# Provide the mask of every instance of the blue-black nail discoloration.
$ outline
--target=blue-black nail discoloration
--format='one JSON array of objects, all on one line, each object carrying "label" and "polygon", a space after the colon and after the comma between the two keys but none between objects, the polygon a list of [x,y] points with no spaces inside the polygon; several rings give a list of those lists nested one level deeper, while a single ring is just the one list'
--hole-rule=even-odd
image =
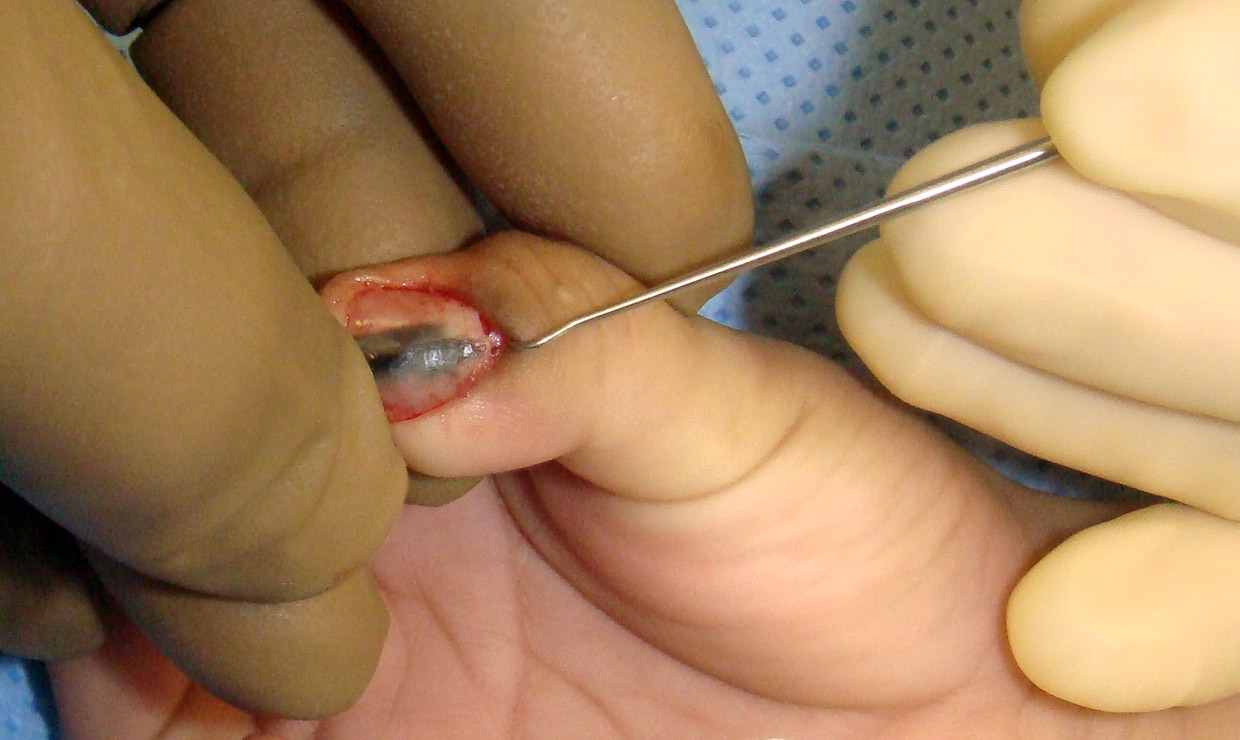
[{"label": "blue-black nail discoloration", "polygon": [[406,378],[413,375],[426,377],[453,370],[463,362],[477,357],[479,353],[477,346],[468,340],[445,336],[441,328],[432,324],[425,324],[398,328],[362,337],[356,340],[376,378]]}]

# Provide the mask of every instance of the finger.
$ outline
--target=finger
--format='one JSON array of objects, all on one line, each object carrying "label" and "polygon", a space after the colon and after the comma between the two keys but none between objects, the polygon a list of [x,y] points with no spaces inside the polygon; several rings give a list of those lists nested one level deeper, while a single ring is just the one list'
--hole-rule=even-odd
[{"label": "finger", "polygon": [[[802,349],[733,332],[656,304],[581,330],[537,350],[502,356],[465,396],[394,429],[398,445],[411,463],[441,475],[484,474],[555,462],[500,481],[509,510],[539,551],[588,596],[636,633],[704,671],[767,696],[813,703],[859,701],[897,702],[924,699],[927,686],[975,674],[978,644],[1001,641],[995,616],[1012,583],[1056,518],[1048,512],[1036,536],[1020,529],[995,477],[929,429],[869,393],[841,371]],[[569,315],[631,289],[632,282],[597,259],[562,245],[514,233],[496,236],[465,252],[358,271],[332,280],[322,291],[340,320],[355,329],[390,308],[370,299],[377,284],[392,292],[433,287],[468,297],[485,315],[518,336],[529,336]],[[1106,512],[1079,513],[1053,523],[1072,531]],[[903,594],[901,608],[870,610],[892,592]]]},{"label": "finger", "polygon": [[[810,384],[766,377],[768,364],[773,375],[790,364],[807,373],[801,353],[778,343],[763,346],[763,359],[747,356],[751,349],[732,349],[731,333],[706,322],[680,320],[663,304],[615,319],[606,331],[569,336],[542,349],[501,360],[501,371],[451,405],[452,414],[395,426],[396,443],[413,467],[440,476],[482,475],[576,454],[580,473],[622,494],[660,499],[691,498],[720,488],[742,476],[792,423],[804,405]],[[429,257],[341,274],[321,290],[336,317],[350,327],[365,326],[373,309],[365,297],[377,286],[426,288],[471,297],[485,316],[516,336],[531,336],[568,317],[575,308],[604,303],[634,289],[633,280],[578,250],[512,231],[492,238],[477,247],[449,257]],[[785,389],[775,402],[740,391],[748,382]],[[723,461],[702,459],[694,452],[702,447],[739,452]],[[651,412],[662,420],[658,444],[638,444],[650,430]],[[465,438],[477,441],[469,455],[440,453]],[[664,380],[660,395],[652,397],[651,376]],[[491,398],[504,398],[505,413],[489,409]],[[692,408],[692,412],[667,417],[665,408]],[[578,450],[600,426],[604,431],[589,439],[590,450]],[[558,378],[554,391],[538,378]],[[591,401],[575,408],[568,399]],[[594,358],[583,368],[580,357]],[[612,447],[627,447],[620,457]],[[718,404],[720,395],[734,402]]]},{"label": "finger", "polygon": [[1240,108],[1230,95],[1219,93],[1240,86],[1240,52],[1233,40],[1240,25],[1240,5],[1224,0],[1156,0],[1134,3],[1121,10],[1063,60],[1044,85],[1042,110],[1047,126],[1065,158],[1082,174],[1104,185],[1136,194],[1148,203],[1191,226],[1234,243],[1240,243],[1240,175],[1232,164],[1240,154],[1240,142],[1234,134],[1240,124]]},{"label": "finger", "polygon": [[[1228,317],[1240,314],[1234,287],[1240,280],[1240,265],[1235,246],[1203,235],[1128,197],[1086,181],[1060,162],[889,222],[881,231],[905,291],[923,314],[949,329],[1012,360],[1112,394],[1172,409],[1240,423],[1240,382],[1230,368],[1240,365],[1240,346]],[[894,179],[892,190],[904,189],[1041,134],[1036,122],[1017,122],[976,127],[936,143],[911,161]]]},{"label": "finger", "polygon": [[1234,424],[1136,402],[1072,383],[989,352],[927,319],[906,297],[884,244],[878,242],[858,253],[842,276],[837,308],[843,334],[881,382],[906,402],[960,421],[1039,457],[1233,518],[1240,517],[1236,455],[1240,450],[1240,435]]},{"label": "finger", "polygon": [[[1240,349],[1225,318],[1240,311],[1232,287],[1240,277],[1233,247],[1195,232],[1121,195],[1084,182],[1064,166],[1048,166],[892,222],[883,228],[883,244],[855,272],[868,286],[850,295],[846,286],[837,306],[847,335],[876,374],[907,402],[943,413],[1043,457],[1224,514],[1234,513],[1236,486],[1222,474],[1240,436],[1240,387],[1227,368],[1240,361]],[[892,182],[895,190],[1037,136],[1036,122],[982,126],[944,140],[920,155]],[[890,341],[897,331],[905,343]]]},{"label": "finger", "polygon": [[1234,424],[1143,404],[1058,378],[1007,359],[950,332],[921,314],[906,296],[886,246],[879,241],[858,252],[841,277],[837,308],[841,327],[850,344],[887,388],[907,403],[950,417],[1045,459],[1231,517],[1240,517],[1240,491],[1237,486],[1240,432]]},{"label": "finger", "polygon": [[1220,699],[1240,691],[1240,644],[1235,629],[1240,607],[1233,584],[1240,575],[1240,529],[1233,523],[1184,506],[1165,504],[1136,512],[1073,536],[1034,567],[1013,592],[1006,620],[1015,658],[1027,676],[1046,691],[1077,704],[1111,712],[1148,712],[1175,706],[1195,706]]},{"label": "finger", "polygon": [[345,581],[322,594],[292,603],[256,604],[208,596],[149,579],[93,551],[89,560],[130,617],[155,646],[195,682],[231,705],[259,715],[299,719],[315,719],[337,714],[353,704],[367,686],[377,664],[387,631],[387,613],[373,578],[367,570],[355,570]]},{"label": "finger", "polygon": [[[383,2],[376,0],[349,0],[349,4],[394,63],[450,151],[471,179],[505,214],[528,229],[581,244],[645,282],[666,278],[713,255],[739,248],[751,240],[753,212],[746,167],[736,137],[674,3],[669,0],[626,0],[601,4],[590,0],[523,0],[503,3]],[[676,303],[696,310],[702,295]]]},{"label": "finger", "polygon": [[41,660],[64,660],[96,649],[103,643],[108,631],[109,611],[101,588],[72,538],[7,489],[0,487],[0,529],[5,535],[0,541],[0,652]]},{"label": "finger", "polygon": [[304,273],[316,282],[349,268],[456,248],[477,237],[482,225],[471,204],[422,135],[416,111],[385,62],[340,6],[317,0],[275,0],[258,4],[244,0],[178,0],[149,25],[132,50],[134,61],[157,93],[238,179],[265,214]]},{"label": "finger", "polygon": [[1044,84],[1056,66],[1074,49],[1119,11],[1133,2],[1133,0],[1024,0],[1020,5],[1019,23],[1023,54],[1032,75],[1039,85]]},{"label": "finger", "polygon": [[[482,229],[480,219],[426,137],[418,114],[386,63],[340,5],[312,0],[275,0],[268,2],[187,0],[173,5],[146,29],[133,51],[136,64],[163,99],[245,186],[304,273],[316,282],[348,268],[454,249],[476,238]],[[423,505],[442,505],[472,489],[478,480],[437,480],[411,472],[407,486],[407,502]]]},{"label": "finger", "polygon": [[8,288],[0,299],[2,448],[0,464],[13,488],[80,539],[152,576],[204,591],[263,599],[297,598],[322,591],[370,557],[399,511],[404,468],[390,451],[368,369],[352,344],[325,312],[240,189],[158,103],[73,4],[18,2],[0,8],[0,47],[7,49],[0,84],[10,103],[0,115],[0,138],[13,143],[0,163],[0,237],[7,245],[0,263]]},{"label": "finger", "polygon": [[[60,735],[67,740],[92,740],[96,738],[153,738],[170,723],[170,714],[184,709],[189,712],[198,711],[193,699],[185,701],[190,691],[190,680],[157,651],[132,623],[123,621],[99,651],[73,660],[52,663],[48,667],[49,682],[57,702],[57,721]],[[217,711],[210,714],[218,737],[229,730],[226,723]],[[141,697],[118,712],[116,696]],[[85,701],[73,701],[76,696],[91,697]]]}]

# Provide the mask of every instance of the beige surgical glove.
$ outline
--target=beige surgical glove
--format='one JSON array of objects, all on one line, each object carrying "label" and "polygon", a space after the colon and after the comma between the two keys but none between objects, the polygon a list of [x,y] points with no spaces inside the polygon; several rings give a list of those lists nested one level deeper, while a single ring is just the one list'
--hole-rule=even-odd
[{"label": "beige surgical glove", "polygon": [[1012,122],[977,127],[940,141],[909,162],[890,187],[896,190],[1049,132],[1066,159],[893,222],[852,260],[841,282],[838,311],[845,335],[884,384],[909,403],[947,415],[1034,454],[1179,501],[1142,510],[1082,532],[1042,559],[1015,589],[1008,608],[1008,632],[1019,667],[1042,689],[1078,704],[1113,711],[1140,711],[1210,702],[1240,689],[1240,528],[1232,521],[1240,517],[1240,142],[1240,44],[1240,5],[1231,0],[1025,0],[1021,19],[1027,59],[1042,88],[1043,122]]}]

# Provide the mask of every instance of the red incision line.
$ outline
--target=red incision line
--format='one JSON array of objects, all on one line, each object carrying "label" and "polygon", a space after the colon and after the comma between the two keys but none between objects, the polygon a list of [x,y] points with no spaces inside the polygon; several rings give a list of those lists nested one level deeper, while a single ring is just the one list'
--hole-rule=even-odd
[{"label": "red incision line", "polygon": [[388,421],[394,423],[413,419],[467,394],[482,376],[488,372],[507,345],[507,338],[476,309],[454,293],[427,285],[411,286],[371,285],[354,295],[346,310],[346,328],[355,339],[395,336],[407,340],[425,355],[440,360],[434,364],[420,362],[372,366]]}]

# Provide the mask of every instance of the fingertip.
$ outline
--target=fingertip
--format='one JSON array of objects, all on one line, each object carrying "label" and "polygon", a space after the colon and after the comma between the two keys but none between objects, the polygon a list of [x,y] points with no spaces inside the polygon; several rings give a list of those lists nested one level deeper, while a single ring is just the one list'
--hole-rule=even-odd
[{"label": "fingertip", "polygon": [[1240,109],[1218,91],[1237,83],[1234,29],[1240,21],[1240,9],[1233,4],[1188,0],[1174,3],[1131,3],[1117,12],[1064,58],[1045,83],[1040,106],[1047,126],[1066,161],[1085,176],[1104,185],[1129,192],[1174,217],[1217,236],[1234,239],[1240,231],[1240,217],[1231,203],[1240,187],[1229,164],[1237,153],[1233,132],[1240,118]]},{"label": "fingertip", "polygon": [[[1150,184],[1141,182],[1139,168],[1128,167],[1121,159],[1134,155],[1143,160],[1142,153],[1157,139],[1169,143],[1177,127],[1173,119],[1180,117],[1179,108],[1166,97],[1174,93],[1143,72],[1139,61],[1128,65],[1115,58],[1114,42],[1107,37],[1094,36],[1070,53],[1046,79],[1041,96],[1041,113],[1045,124],[1061,155],[1074,169],[1092,180],[1124,189],[1147,190]],[[1097,90],[1107,90],[1106,96],[1100,96]]]},{"label": "fingertip", "polygon": [[389,625],[389,615],[370,571],[359,568],[326,593],[296,602],[264,604],[221,598],[194,592],[149,579],[94,551],[88,558],[125,611],[151,642],[193,681],[233,706],[261,715],[300,719],[317,719],[339,713],[353,704],[367,687],[379,661]]},{"label": "fingertip", "polygon": [[1077,46],[1132,0],[1079,0],[1075,2],[1063,2],[1059,0],[1023,0],[1019,13],[1019,25],[1023,52],[1033,78],[1043,84],[1059,63]]},{"label": "fingertip", "polygon": [[1231,586],[1240,574],[1240,529],[1237,524],[1178,504],[1163,504],[1136,511],[1073,536],[1037,564],[1014,589],[1008,604],[1007,625],[1013,656],[1025,675],[1042,690],[1078,705],[1110,712],[1149,712],[1177,706],[1196,706],[1230,695],[1240,688],[1240,642],[1232,627],[1240,616],[1240,600]]}]

